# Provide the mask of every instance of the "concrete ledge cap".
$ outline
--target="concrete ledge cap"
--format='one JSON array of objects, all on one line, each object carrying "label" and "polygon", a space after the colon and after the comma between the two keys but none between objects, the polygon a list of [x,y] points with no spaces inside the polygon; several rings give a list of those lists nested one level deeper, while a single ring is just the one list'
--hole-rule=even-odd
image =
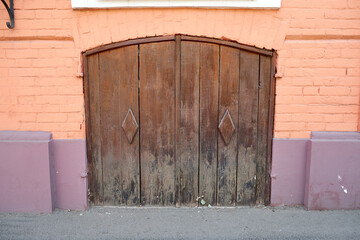
[{"label": "concrete ledge cap", "polygon": [[0,141],[50,141],[52,138],[52,134],[51,132],[37,131],[0,131]]},{"label": "concrete ledge cap", "polygon": [[312,132],[311,135],[311,139],[321,139],[338,140],[342,139],[351,140],[360,140],[360,132]]}]

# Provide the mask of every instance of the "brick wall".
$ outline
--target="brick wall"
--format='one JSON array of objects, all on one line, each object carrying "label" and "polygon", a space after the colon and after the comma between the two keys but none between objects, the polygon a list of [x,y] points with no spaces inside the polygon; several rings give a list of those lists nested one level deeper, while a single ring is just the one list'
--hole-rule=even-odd
[{"label": "brick wall", "polygon": [[283,0],[281,10],[219,10],[189,9],[127,9],[105,10],[72,10],[70,0],[33,0],[15,0],[15,30],[6,29],[7,14],[4,8],[0,7],[0,130],[39,130],[52,131],[55,138],[84,138],[84,114],[80,56],[81,51],[101,45],[131,38],[178,33],[230,39],[243,43],[278,50],[278,67],[282,76],[277,81],[275,136],[285,138],[298,138],[309,137],[310,132],[315,130],[340,131],[355,131],[360,130],[359,122],[360,118],[359,90],[360,78],[360,0]]},{"label": "brick wall", "polygon": [[356,131],[359,123],[359,103],[360,81],[360,40],[310,40],[306,41],[292,40],[286,40],[283,48],[279,52],[280,57],[278,63],[282,67],[283,77],[277,80],[277,88],[275,124],[276,133],[275,136],[281,138],[308,138],[311,131]]}]

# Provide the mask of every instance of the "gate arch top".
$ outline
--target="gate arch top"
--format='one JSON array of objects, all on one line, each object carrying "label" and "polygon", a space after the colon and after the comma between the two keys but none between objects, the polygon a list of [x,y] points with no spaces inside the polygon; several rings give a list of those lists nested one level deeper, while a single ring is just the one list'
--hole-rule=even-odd
[{"label": "gate arch top", "polygon": [[159,36],[133,39],[112,43],[104,45],[84,51],[82,55],[86,56],[117,48],[133,45],[148,43],[160,42],[169,41],[174,41],[177,39],[181,41],[189,41],[209,43],[217,44],[231,47],[251,52],[257,53],[261,55],[269,56],[273,56],[274,51],[255,47],[239,43],[235,41],[218,39],[213,38],[193,36],[188,35],[176,34],[178,35]]}]

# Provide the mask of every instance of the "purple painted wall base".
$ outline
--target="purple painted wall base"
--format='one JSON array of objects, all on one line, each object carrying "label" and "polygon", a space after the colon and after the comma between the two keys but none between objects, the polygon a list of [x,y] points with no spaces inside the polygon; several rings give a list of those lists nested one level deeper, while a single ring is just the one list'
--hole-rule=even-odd
[{"label": "purple painted wall base", "polygon": [[273,145],[272,168],[271,176],[272,180],[271,185],[271,205],[275,206],[282,205],[305,205],[310,210],[339,209],[355,209],[360,208],[360,133],[354,132],[313,132],[311,139],[273,139]]},{"label": "purple painted wall base", "polygon": [[55,175],[54,181],[55,183],[55,208],[77,210],[84,210],[88,208],[87,189],[87,183],[86,146],[86,140],[53,140],[52,145],[52,153],[54,161]]},{"label": "purple painted wall base", "polygon": [[308,139],[273,139],[272,163],[271,182],[271,206],[287,205],[291,206],[298,205],[303,205],[304,198],[305,182],[306,158],[307,147]]},{"label": "purple painted wall base", "polygon": [[346,133],[340,132],[336,133],[316,133],[312,134],[312,138],[309,142],[307,164],[305,195],[305,204],[309,210],[342,209],[353,209],[360,208],[360,133]]},{"label": "purple painted wall base", "polygon": [[51,137],[51,133],[41,132],[28,132],[0,131],[0,212],[38,212],[47,213],[52,212],[54,205],[54,194],[52,186],[51,176],[52,162],[49,156]]},{"label": "purple painted wall base", "polygon": [[86,145],[85,140],[51,140],[51,133],[43,132],[30,132],[0,131],[0,212],[27,212],[50,213],[55,208],[78,210],[83,210],[87,209],[87,202]]}]

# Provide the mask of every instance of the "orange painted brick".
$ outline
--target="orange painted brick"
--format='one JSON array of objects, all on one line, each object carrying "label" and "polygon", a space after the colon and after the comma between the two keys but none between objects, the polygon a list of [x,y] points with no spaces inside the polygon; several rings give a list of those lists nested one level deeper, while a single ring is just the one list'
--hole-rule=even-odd
[{"label": "orange painted brick", "polygon": [[82,104],[84,103],[84,99],[82,95],[74,96],[68,96],[70,95],[66,96],[66,102],[69,104]]},{"label": "orange painted brick", "polygon": [[288,67],[285,72],[285,76],[294,77],[302,77],[307,76],[305,77],[318,76],[345,76],[346,74],[346,69],[344,68],[335,68],[337,69],[331,68],[302,68],[296,67],[298,68]]},{"label": "orange painted brick", "polygon": [[59,90],[55,87],[40,87],[40,91],[39,89],[40,95],[57,95],[58,91]]},{"label": "orange painted brick", "polygon": [[281,122],[278,122],[276,125],[276,130],[285,131],[283,130],[293,131],[298,130],[302,130],[306,129],[306,124],[303,122],[289,122],[285,123]]},{"label": "orange painted brick", "polygon": [[347,75],[350,76],[360,76],[360,69],[359,67],[357,68],[348,68],[347,71]]},{"label": "orange painted brick", "polygon": [[325,123],[311,123],[311,122],[307,124],[307,130],[312,131],[324,131],[325,129]]},{"label": "orange painted brick", "polygon": [[324,115],[322,114],[310,113],[312,114],[304,113],[296,113],[292,114],[292,119],[296,121],[305,122],[323,122],[324,120]]},{"label": "orange painted brick", "polygon": [[[16,18],[19,19],[34,19],[35,17],[35,11],[33,10],[28,10],[16,9]],[[16,2],[15,5],[16,7]]]},{"label": "orange painted brick", "polygon": [[54,95],[56,96],[37,96],[36,99],[36,103],[39,104],[56,104],[60,105],[66,103],[67,99],[66,96],[60,96]]},{"label": "orange painted brick", "polygon": [[40,113],[39,112],[37,121],[41,123],[41,122],[48,123],[53,123],[53,122],[57,123],[66,122],[67,120],[67,115],[64,113]]},{"label": "orange painted brick", "polygon": [[35,122],[37,119],[37,114],[35,113],[17,113],[16,116],[17,120],[18,118],[20,122]]},{"label": "orange painted brick", "polygon": [[35,103],[35,97],[33,96],[19,96],[18,99],[18,103],[21,104],[31,104]]},{"label": "orange painted brick", "polygon": [[325,49],[324,54],[324,58],[337,58],[341,57],[341,50],[339,49]]},{"label": "orange painted brick", "polygon": [[348,7],[351,8],[360,8],[360,1],[358,0],[348,0]]},{"label": "orange painted brick", "polygon": [[297,105],[294,104],[290,105],[276,105],[275,108],[275,113],[300,113],[307,112],[308,108],[308,106],[306,105]]},{"label": "orange painted brick", "polygon": [[292,52],[292,56],[290,57],[297,58],[305,58],[316,59],[324,57],[325,53],[325,49],[323,48],[310,48],[306,49],[293,49]]},{"label": "orange painted brick", "polygon": [[36,87],[18,87],[13,90],[16,91],[16,95],[23,96],[35,96],[40,94],[40,89]]},{"label": "orange painted brick", "polygon": [[288,96],[301,95],[303,94],[303,90],[302,87],[284,87],[280,86],[276,88],[276,94],[284,96]]},{"label": "orange painted brick", "polygon": [[34,122],[21,122],[20,125],[21,130],[26,131],[37,131],[38,129],[38,123]]},{"label": "orange painted brick", "polygon": [[67,132],[66,135],[67,133],[67,138],[74,139],[81,139],[85,138],[85,132],[83,131],[79,131],[81,132]]},{"label": "orange painted brick", "polygon": [[348,87],[320,87],[320,95],[333,96],[340,96],[349,95],[350,93],[350,88]]},{"label": "orange painted brick", "polygon": [[346,58],[358,58],[359,60],[360,56],[360,49],[341,49],[341,57]]},{"label": "orange painted brick", "polygon": [[13,48],[16,48],[14,49],[19,48],[24,48],[28,49],[30,46],[30,42],[28,41],[14,41],[13,44]]},{"label": "orange painted brick", "polygon": [[274,138],[290,138],[290,133],[288,132],[275,131],[274,134]]},{"label": "orange painted brick", "polygon": [[68,116],[67,121],[69,122],[73,122],[78,123],[84,121],[84,116],[80,113],[68,113],[67,116]]},{"label": "orange painted brick", "polygon": [[42,41],[34,40],[30,42],[30,44],[31,48],[42,49],[61,49],[63,46],[63,42],[65,41],[54,41],[56,40]]},{"label": "orange painted brick", "polygon": [[37,58],[38,56],[38,50],[34,49],[7,49],[6,52],[6,57],[9,58],[15,58],[13,59],[20,58]]},{"label": "orange painted brick", "polygon": [[329,123],[340,123],[344,121],[344,114],[323,114],[324,120],[324,122]]},{"label": "orange painted brick", "polygon": [[357,123],[327,123],[326,126],[326,131],[357,131]]},{"label": "orange painted brick", "polygon": [[280,95],[276,96],[275,100],[275,104],[284,104],[293,103],[293,96],[289,96]]},{"label": "orange painted brick", "polygon": [[276,122],[289,122],[293,120],[293,115],[291,114],[276,114],[275,117]]},{"label": "orange painted brick", "polygon": [[351,86],[350,89],[350,95],[353,96],[359,96],[360,94],[360,87],[358,86]]},{"label": "orange painted brick", "polygon": [[67,86],[69,87],[63,86],[65,87],[59,87],[58,89],[58,93],[62,95],[81,95],[83,92],[83,87],[75,86]]},{"label": "orange painted brick", "polygon": [[42,9],[54,9],[56,6],[56,0],[49,0],[45,1],[39,0],[34,0],[30,1],[24,1],[23,4],[24,8],[27,9],[35,9],[33,10]]},{"label": "orange painted brick", "polygon": [[68,104],[64,105],[60,105],[60,112],[68,112],[66,113],[78,112],[83,111],[83,104]]},{"label": "orange painted brick", "polygon": [[304,87],[303,90],[303,94],[307,96],[315,96],[319,94],[319,88],[317,87]]},{"label": "orange painted brick", "polygon": [[318,105],[314,105],[310,106],[307,108],[307,112],[312,113],[340,113],[345,114],[350,113],[350,114],[354,113],[358,113],[358,106],[356,105],[336,105],[320,104]]},{"label": "orange painted brick", "polygon": [[311,133],[310,131],[293,131],[291,132],[290,133],[290,137],[293,138],[309,138]]},{"label": "orange painted brick", "polygon": [[345,122],[355,122],[355,123],[359,120],[360,120],[358,115],[356,114],[345,114],[347,115],[343,115],[344,121]]},{"label": "orange painted brick", "polygon": [[35,10],[35,15],[37,19],[41,18],[50,19],[52,18],[52,10]]},{"label": "orange painted brick", "polygon": [[[341,19],[360,19],[360,10],[358,9],[345,9],[341,11],[340,11],[336,9],[326,9],[325,12],[325,16],[326,18]],[[360,9],[360,5],[359,3],[359,7]],[[350,3],[349,4],[350,6]]]}]

